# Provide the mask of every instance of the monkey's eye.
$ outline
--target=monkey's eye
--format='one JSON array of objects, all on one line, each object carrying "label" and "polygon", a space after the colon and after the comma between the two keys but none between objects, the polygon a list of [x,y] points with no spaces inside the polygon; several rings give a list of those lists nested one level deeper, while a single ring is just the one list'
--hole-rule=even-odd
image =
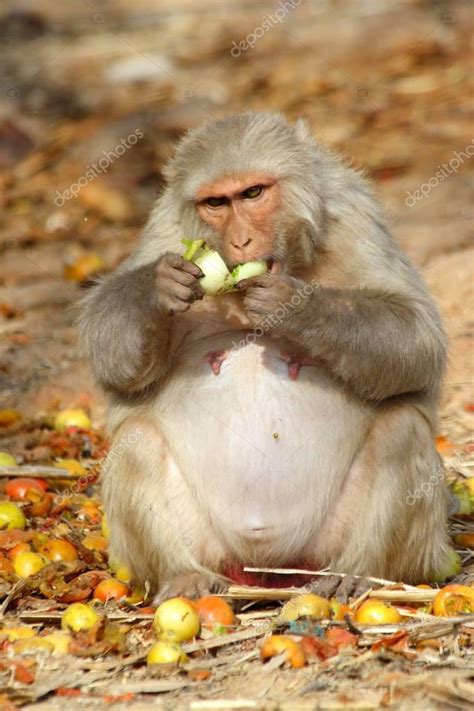
[{"label": "monkey's eye", "polygon": [[205,204],[210,207],[219,207],[227,203],[227,198],[223,197],[210,197],[205,200]]},{"label": "monkey's eye", "polygon": [[260,185],[256,185],[249,188],[242,193],[242,198],[247,199],[254,199],[258,197],[262,194],[264,188]]}]

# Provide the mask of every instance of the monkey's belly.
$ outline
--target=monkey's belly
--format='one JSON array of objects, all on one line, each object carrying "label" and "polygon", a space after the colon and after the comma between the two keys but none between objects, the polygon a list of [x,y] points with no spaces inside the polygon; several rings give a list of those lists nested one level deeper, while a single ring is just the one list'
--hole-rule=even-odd
[{"label": "monkey's belly", "polygon": [[370,411],[347,396],[321,366],[303,366],[296,379],[291,379],[280,350],[273,341],[247,345],[232,352],[221,364],[219,375],[213,372],[203,353],[201,361],[183,359],[175,371],[172,384],[162,391],[159,402],[159,417],[173,455],[204,518],[229,548],[259,560],[298,556],[310,536],[317,531],[339,490],[368,427]]}]

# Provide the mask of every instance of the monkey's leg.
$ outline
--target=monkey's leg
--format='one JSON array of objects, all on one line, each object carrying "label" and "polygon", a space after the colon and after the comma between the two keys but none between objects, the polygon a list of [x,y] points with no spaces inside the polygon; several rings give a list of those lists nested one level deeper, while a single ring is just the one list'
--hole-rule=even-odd
[{"label": "monkey's leg", "polygon": [[223,581],[199,563],[203,556],[203,545],[214,546],[212,532],[201,515],[172,454],[158,423],[145,419],[133,418],[124,423],[117,432],[102,475],[102,494],[105,511],[110,529],[110,553],[112,558],[128,566],[135,580],[141,583],[149,582],[153,595],[159,591],[162,598],[181,594],[192,597],[215,591]]},{"label": "monkey's leg", "polygon": [[[327,552],[332,571],[413,583],[426,582],[445,570],[450,558],[447,527],[447,494],[444,484],[444,469],[434,446],[431,428],[419,410],[413,405],[397,404],[381,409],[351,469],[340,493],[328,514],[322,530],[318,532],[318,539],[331,539],[332,550]],[[341,583],[340,596],[346,597],[352,593],[359,594],[362,589],[357,580],[345,580]],[[341,580],[323,578],[316,586],[320,591],[330,595]],[[341,544],[335,545],[334,526]]]}]

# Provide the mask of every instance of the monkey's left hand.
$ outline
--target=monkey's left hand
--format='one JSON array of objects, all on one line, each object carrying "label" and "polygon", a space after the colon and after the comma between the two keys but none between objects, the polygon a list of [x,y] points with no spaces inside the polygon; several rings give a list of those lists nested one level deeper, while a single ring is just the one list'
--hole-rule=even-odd
[{"label": "monkey's left hand", "polygon": [[263,325],[270,330],[281,330],[287,317],[294,316],[295,312],[300,310],[305,301],[301,291],[305,286],[305,282],[287,275],[268,274],[243,280],[236,285],[238,289],[245,292],[243,302],[245,311],[253,326]]}]

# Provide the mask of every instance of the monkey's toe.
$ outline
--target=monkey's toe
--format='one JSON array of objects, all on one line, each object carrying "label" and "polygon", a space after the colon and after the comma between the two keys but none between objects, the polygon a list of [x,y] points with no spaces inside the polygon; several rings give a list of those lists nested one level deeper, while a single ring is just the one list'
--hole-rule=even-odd
[{"label": "monkey's toe", "polygon": [[160,588],[153,600],[153,605],[158,605],[167,599],[180,596],[192,599],[196,599],[207,595],[220,593],[224,592],[227,586],[221,579],[194,572],[179,575],[164,583]]},{"label": "monkey's toe", "polygon": [[334,597],[340,602],[345,603],[351,598],[355,599],[362,595],[370,589],[381,587],[368,579],[348,575],[342,578],[338,575],[322,577],[311,582],[311,589],[314,593],[326,598]]}]

